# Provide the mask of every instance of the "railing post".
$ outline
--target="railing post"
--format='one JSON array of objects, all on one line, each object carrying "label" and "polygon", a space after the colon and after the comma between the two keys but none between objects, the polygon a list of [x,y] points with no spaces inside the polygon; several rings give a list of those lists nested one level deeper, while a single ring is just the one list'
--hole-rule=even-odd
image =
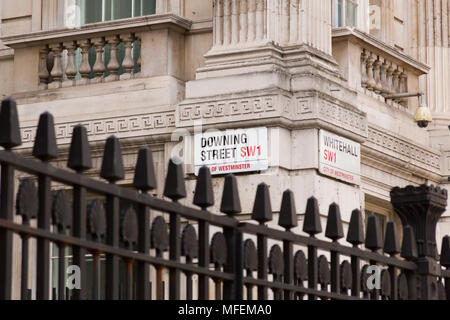
[{"label": "railing post", "polygon": [[[114,136],[112,136],[107,139],[105,147],[101,171],[100,176],[112,184],[124,178],[124,168],[119,140]],[[117,248],[119,247],[119,232],[120,228],[119,215],[119,198],[112,195],[107,195],[106,200],[106,220],[107,226],[106,243],[110,246]],[[119,258],[113,254],[106,254],[106,300],[119,300]]]},{"label": "railing post", "polygon": [[[133,186],[144,194],[153,189],[156,188],[156,182],[154,169],[152,152],[147,146],[140,149],[136,166]],[[148,208],[144,205],[138,205],[138,226],[139,230],[138,247],[139,252],[145,254],[149,254],[150,244],[149,237],[150,239],[150,217]],[[150,300],[150,292],[148,287],[150,272],[149,264],[143,261],[138,262],[137,283],[137,298],[140,300]]]},{"label": "railing post", "polygon": [[[237,229],[238,222],[236,218],[236,227],[224,227],[224,235],[226,240],[227,250],[227,260],[224,268],[224,272],[236,275],[234,281],[225,281],[223,288],[223,300],[242,299],[243,281],[242,277],[243,267],[237,271],[237,267],[242,264],[243,260],[242,236]],[[241,212],[241,208],[236,178],[234,175],[231,174],[225,177],[224,189],[222,197],[221,212],[227,214],[230,218]]]},{"label": "railing post", "polygon": [[[81,125],[77,125],[73,130],[68,162],[68,167],[74,170],[81,175],[85,171],[91,168],[92,166],[91,158],[86,128]],[[73,187],[73,236],[82,239],[86,239],[87,233],[86,221],[87,217],[86,199],[87,193],[86,188],[76,185]],[[81,247],[73,247],[73,263],[80,268],[80,289],[74,289],[73,296],[74,300],[83,300],[87,298],[86,281],[86,262],[85,258],[86,254],[86,250]]]},{"label": "railing post", "polygon": [[395,188],[391,191],[391,201],[394,209],[400,217],[404,226],[410,225],[412,228],[416,237],[418,253],[417,266],[417,273],[420,279],[420,290],[418,296],[420,300],[433,300],[438,299],[438,286],[437,281],[440,274],[440,267],[437,260],[436,235],[436,226],[439,219],[445,210],[447,203],[447,191],[438,187],[422,185],[418,187],[409,186],[403,189]]},{"label": "railing post", "polygon": [[[0,113],[0,144],[8,153],[13,147],[21,145],[21,140],[18,116],[16,104],[12,99],[6,99],[2,101]],[[0,260],[3,266],[3,270],[0,274],[0,300],[10,300],[12,292],[12,265],[13,233],[9,230],[0,228]],[[13,221],[14,192],[14,168],[6,163],[1,163],[0,201],[0,219]]]}]

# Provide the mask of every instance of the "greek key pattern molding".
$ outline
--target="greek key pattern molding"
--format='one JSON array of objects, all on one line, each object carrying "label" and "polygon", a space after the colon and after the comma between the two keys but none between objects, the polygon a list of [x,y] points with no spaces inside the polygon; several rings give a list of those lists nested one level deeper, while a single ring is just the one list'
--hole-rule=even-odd
[{"label": "greek key pattern molding", "polygon": [[292,98],[281,94],[275,94],[255,97],[193,103],[179,106],[178,111],[179,123],[183,125],[191,124],[192,121],[203,119],[206,123],[221,123],[225,122],[251,120],[278,117],[283,117],[293,121],[309,119],[320,118],[333,123],[338,126],[363,136],[367,136],[367,122],[364,114],[327,101],[313,96]]},{"label": "greek key pattern molding", "polygon": [[[65,123],[55,124],[56,139],[69,139],[72,135],[73,127],[80,123],[86,127],[88,136],[99,136],[107,134],[114,134],[130,132],[135,132],[154,129],[162,129],[175,126],[175,115],[174,111],[169,113],[159,113],[136,115],[125,117],[121,117],[102,119],[98,119],[86,121]],[[34,127],[25,127],[21,129],[22,139],[23,143],[29,143],[34,141],[37,127],[33,126]]]}]

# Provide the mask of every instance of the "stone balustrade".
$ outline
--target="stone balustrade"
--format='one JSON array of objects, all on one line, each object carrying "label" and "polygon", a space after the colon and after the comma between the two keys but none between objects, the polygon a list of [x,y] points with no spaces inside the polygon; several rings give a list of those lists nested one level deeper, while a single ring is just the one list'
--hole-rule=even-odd
[{"label": "stone balustrade", "polygon": [[[338,63],[342,75],[348,82],[349,86],[381,101],[385,101],[390,104],[392,100],[385,100],[386,96],[398,93],[417,92],[421,90],[419,78],[430,71],[430,67],[417,60],[398,49],[390,46],[374,37],[357,29],[344,27],[333,29],[333,56]],[[399,100],[393,100],[394,104],[398,104],[404,107],[409,107],[413,110],[417,103],[416,99],[401,99]],[[412,105],[407,104],[412,101]]]},{"label": "stone balustrade", "polygon": [[361,87],[384,96],[397,93],[403,93],[408,91],[408,76],[405,70],[405,68],[395,63],[387,57],[375,53],[368,49],[362,49],[361,58]]},{"label": "stone balustrade", "polygon": [[134,78],[136,74],[140,71],[140,41],[134,33],[126,32],[103,37],[99,36],[95,37],[85,37],[75,40],[49,43],[40,48],[39,55],[39,89],[52,89],[123,80]]}]

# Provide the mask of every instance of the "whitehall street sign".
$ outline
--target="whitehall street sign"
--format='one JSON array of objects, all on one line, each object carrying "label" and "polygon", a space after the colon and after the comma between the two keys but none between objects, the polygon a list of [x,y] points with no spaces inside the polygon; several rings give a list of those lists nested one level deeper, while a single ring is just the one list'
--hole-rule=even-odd
[{"label": "whitehall street sign", "polygon": [[194,144],[194,152],[195,174],[197,175],[200,168],[205,165],[209,167],[212,175],[216,175],[241,172],[263,171],[268,169],[268,151],[267,128],[262,127],[258,128],[219,131],[200,133],[195,135]]},{"label": "whitehall street sign", "polygon": [[320,130],[319,135],[319,172],[325,175],[350,183],[358,185],[360,184],[360,178],[361,148],[360,144],[331,133],[324,130]]}]

